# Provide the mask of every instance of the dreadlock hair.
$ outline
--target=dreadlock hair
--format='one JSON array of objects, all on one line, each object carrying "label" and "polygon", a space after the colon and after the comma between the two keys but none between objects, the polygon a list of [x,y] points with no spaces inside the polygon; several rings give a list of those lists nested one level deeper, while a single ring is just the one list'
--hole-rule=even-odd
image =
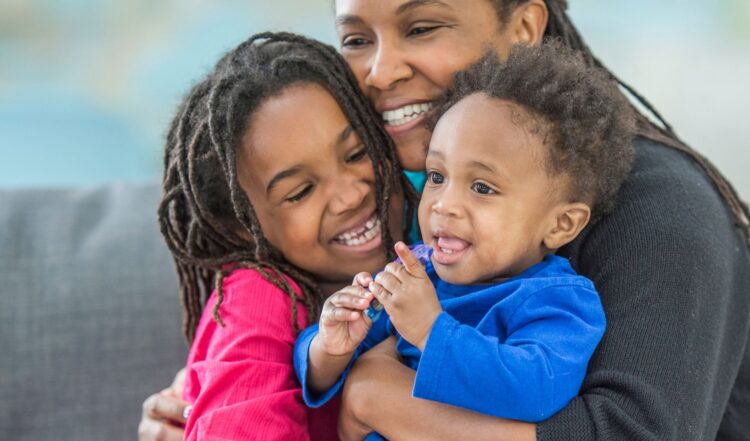
[{"label": "dreadlock hair", "polygon": [[634,114],[627,101],[602,70],[585,64],[580,54],[556,41],[550,41],[538,46],[515,45],[505,61],[501,60],[495,51],[489,50],[484,57],[464,71],[455,74],[452,87],[436,102],[436,110],[427,124],[433,130],[440,117],[455,105],[470,96],[477,94],[512,103],[512,119],[542,142],[546,150],[543,159],[545,169],[550,176],[564,175],[571,178],[564,193],[573,200],[586,202],[592,207],[592,223],[613,209],[618,191],[631,169],[634,153],[631,141],[635,126]]},{"label": "dreadlock hair", "polygon": [[[175,261],[183,311],[183,332],[191,343],[213,282],[218,296],[213,312],[215,320],[223,326],[218,310],[223,299],[222,284],[224,277],[237,268],[255,268],[264,278],[284,291],[292,300],[292,321],[298,333],[297,306],[299,301],[305,305],[310,323],[316,321],[324,298],[312,274],[291,264],[264,236],[256,214],[247,196],[238,183],[236,153],[251,116],[264,103],[291,86],[307,83],[320,85],[332,94],[361,140],[374,168],[378,216],[383,225],[388,225],[390,196],[395,192],[404,191],[408,207],[407,216],[411,216],[417,195],[400,170],[392,142],[384,130],[381,119],[368,103],[344,60],[332,47],[304,37],[288,33],[261,33],[253,36],[222,57],[210,74],[193,87],[179,107],[167,134],[162,198],[158,208],[158,219],[162,233]],[[383,245],[389,258],[393,257],[393,240],[387,228],[382,228]],[[297,295],[284,275],[291,277],[301,287],[302,295]]]},{"label": "dreadlock hair", "polygon": [[[746,203],[742,201],[734,188],[709,160],[689,146],[678,137],[671,126],[652,104],[633,88],[615,75],[593,54],[566,13],[568,6],[568,0],[544,0],[549,13],[548,23],[544,34],[545,40],[558,39],[566,46],[581,53],[586,64],[600,68],[615,82],[636,100],[656,118],[661,126],[655,123],[630,104],[636,111],[636,135],[666,145],[687,155],[706,173],[732,212],[736,227],[740,229],[748,246],[750,246],[750,212]],[[489,0],[493,5],[502,26],[506,26],[514,9],[530,0]]]}]

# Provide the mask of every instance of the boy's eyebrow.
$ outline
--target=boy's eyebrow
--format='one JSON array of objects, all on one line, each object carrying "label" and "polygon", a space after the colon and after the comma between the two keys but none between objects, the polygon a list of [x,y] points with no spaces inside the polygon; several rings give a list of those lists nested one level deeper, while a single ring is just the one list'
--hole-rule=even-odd
[{"label": "boy's eyebrow", "polygon": [[274,187],[282,180],[297,174],[302,170],[301,166],[297,165],[282,171],[276,174],[270,181],[267,186],[266,193],[269,194]]},{"label": "boy's eyebrow", "polygon": [[[400,15],[417,8],[421,7],[434,5],[453,10],[453,8],[448,4],[439,0],[410,0],[400,5],[396,10],[395,14]],[[359,16],[350,14],[343,14],[336,17],[335,22],[336,26],[361,24],[365,22]]]},{"label": "boy's eyebrow", "polygon": [[473,160],[468,162],[468,166],[472,168],[479,168],[494,174],[495,174],[499,173],[491,167],[479,161]]}]

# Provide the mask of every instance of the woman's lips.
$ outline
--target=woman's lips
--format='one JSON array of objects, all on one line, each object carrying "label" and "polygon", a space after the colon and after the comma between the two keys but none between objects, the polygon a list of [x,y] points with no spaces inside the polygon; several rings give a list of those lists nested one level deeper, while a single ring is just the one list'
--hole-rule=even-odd
[{"label": "woman's lips", "polygon": [[392,136],[408,131],[424,123],[425,118],[433,108],[433,102],[417,102],[404,105],[391,109],[381,111],[386,131]]}]

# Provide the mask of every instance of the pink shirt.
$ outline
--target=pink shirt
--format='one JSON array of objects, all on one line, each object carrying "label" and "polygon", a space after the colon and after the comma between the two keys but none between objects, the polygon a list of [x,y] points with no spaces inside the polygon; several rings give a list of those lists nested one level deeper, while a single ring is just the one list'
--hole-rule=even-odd
[{"label": "pink shirt", "polygon": [[[296,378],[293,366],[293,348],[296,337],[293,326],[291,300],[287,294],[263,278],[257,271],[242,269],[234,272],[224,280],[224,299],[219,311],[225,327],[218,325],[211,316],[217,295],[213,292],[207,303],[188,357],[184,398],[195,406],[186,424],[185,440],[336,440],[338,402],[333,402],[318,409],[309,409],[303,404],[301,387]],[[302,330],[308,325],[304,306],[299,301],[296,320]],[[295,292],[300,292],[298,286],[292,281]]]}]

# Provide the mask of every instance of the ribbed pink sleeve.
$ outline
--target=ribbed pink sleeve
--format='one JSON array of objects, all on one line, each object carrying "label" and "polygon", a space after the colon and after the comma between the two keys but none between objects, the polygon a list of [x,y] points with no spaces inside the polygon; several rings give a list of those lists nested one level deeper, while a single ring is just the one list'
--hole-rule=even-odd
[{"label": "ribbed pink sleeve", "polygon": [[[218,325],[211,315],[217,297],[214,292],[207,303],[188,357],[184,398],[193,404],[194,408],[186,425],[186,440],[336,440],[337,402],[319,409],[308,409],[302,401],[302,393],[293,368],[292,353],[295,337],[292,319],[292,305],[290,297],[253,270],[237,270],[224,280],[224,299],[219,311],[225,327]],[[298,303],[297,320],[302,330],[306,325],[306,312],[302,304]]]}]

